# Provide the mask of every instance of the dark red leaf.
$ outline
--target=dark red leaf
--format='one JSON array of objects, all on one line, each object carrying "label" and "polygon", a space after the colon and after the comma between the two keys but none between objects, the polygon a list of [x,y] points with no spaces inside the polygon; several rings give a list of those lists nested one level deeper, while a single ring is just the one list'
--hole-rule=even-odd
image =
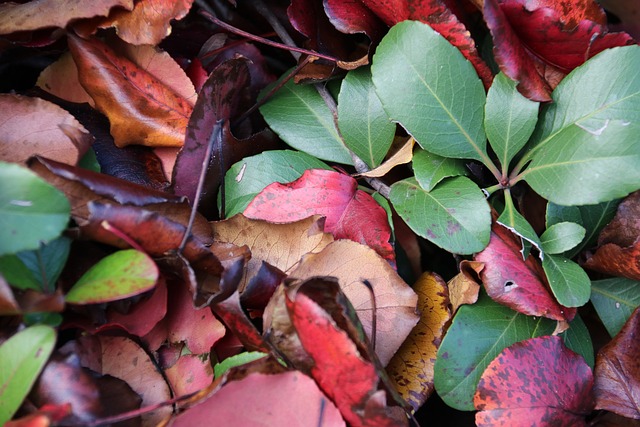
[{"label": "dark red leaf", "polygon": [[326,217],[325,231],[333,234],[336,239],[349,239],[369,246],[390,262],[395,263],[395,255],[390,242],[390,228],[385,210],[370,196],[357,188],[356,180],[347,175],[327,170],[307,170],[299,179],[288,184],[273,183],[261,191],[247,207],[243,214],[247,217],[275,222],[292,222],[318,214]]},{"label": "dark red leaf", "polygon": [[286,278],[286,274],[279,269],[263,261],[256,275],[252,277],[240,296],[240,301],[243,307],[249,311],[252,317],[259,317],[279,284]]},{"label": "dark red leaf", "polygon": [[640,419],[640,307],[636,309],[615,338],[598,352],[595,370],[595,383],[594,390],[596,402],[596,409],[604,409],[629,418]]},{"label": "dark red leaf", "polygon": [[516,343],[502,351],[488,366],[481,377],[474,399],[474,406],[480,411],[476,415],[477,426],[560,426],[573,427],[586,425],[584,418],[593,408],[592,388],[593,384],[593,376],[589,367],[581,357],[564,346],[561,336],[543,336]]},{"label": "dark red leaf", "polygon": [[570,321],[576,315],[576,309],[564,307],[558,304],[550,290],[546,276],[537,258],[530,254],[524,262],[522,256],[520,239],[506,228],[494,222],[492,229],[489,245],[482,251],[475,255],[474,260],[484,263],[484,267],[479,275],[489,296],[494,300],[524,314],[545,317],[556,320],[563,320]]},{"label": "dark red leaf", "polygon": [[349,34],[363,32],[371,39],[375,41],[380,39],[386,26],[376,15],[359,0],[324,0],[324,9],[332,25],[339,31]]}]

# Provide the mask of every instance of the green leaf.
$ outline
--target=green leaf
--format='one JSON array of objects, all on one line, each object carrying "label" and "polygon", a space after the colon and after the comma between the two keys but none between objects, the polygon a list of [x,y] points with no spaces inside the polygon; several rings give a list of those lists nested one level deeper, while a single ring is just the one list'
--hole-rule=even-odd
[{"label": "green leaf", "polygon": [[16,254],[1,256],[0,258],[0,272],[7,282],[16,288],[23,290],[31,289],[37,291],[41,291],[41,284],[33,273]]},{"label": "green leaf", "polygon": [[[500,216],[498,217],[497,222],[533,245],[539,250],[541,251],[541,242],[533,228],[529,223],[515,208],[510,193],[505,193],[505,206]],[[525,251],[526,247],[523,242],[522,250],[523,260],[525,260],[528,256],[528,250]]]},{"label": "green leaf", "polygon": [[439,348],[435,364],[434,384],[438,394],[448,406],[461,410],[474,410],[473,397],[480,377],[490,362],[505,348],[517,342],[534,337],[552,334],[556,323],[547,318],[535,318],[518,313],[495,302],[482,292],[477,302],[472,305],[465,305],[459,308]]},{"label": "green leaf", "polygon": [[586,363],[593,369],[595,362],[593,344],[588,330],[580,316],[577,313],[575,317],[569,324],[569,329],[560,334],[566,346],[570,349],[584,358]]},{"label": "green leaf", "polygon": [[421,187],[429,192],[443,179],[449,177],[466,175],[468,171],[463,160],[450,158],[440,156],[421,149],[416,149],[413,156],[412,165],[415,176]]},{"label": "green leaf", "polygon": [[59,236],[67,225],[70,213],[70,204],[64,195],[58,190],[24,167],[0,161],[0,255],[16,253],[24,250],[37,249],[41,242],[47,242]]},{"label": "green leaf", "polygon": [[620,199],[601,203],[596,205],[574,206],[562,206],[549,202],[547,206],[546,217],[546,227],[565,221],[578,223],[586,230],[586,234],[579,245],[565,253],[566,258],[572,258],[586,248],[593,246],[596,242],[601,230],[612,220],[616,212]]},{"label": "green leaf", "polygon": [[45,365],[54,347],[56,340],[56,333],[53,328],[42,325],[36,325],[25,329],[14,335],[0,345],[0,358],[2,365],[0,372],[0,426],[10,420],[22,403]]},{"label": "green leaf", "polygon": [[268,356],[266,353],[258,352],[243,352],[225,359],[221,362],[214,365],[214,378],[218,378],[228,371],[232,368],[240,366]]},{"label": "green leaf", "polygon": [[388,199],[383,196],[379,193],[375,192],[372,196],[377,203],[384,209],[387,215],[388,222],[391,228],[391,239],[395,241],[395,232],[393,220],[393,212],[390,204],[389,203]]},{"label": "green leaf", "polygon": [[585,271],[576,263],[564,257],[556,255],[545,254],[542,265],[549,282],[552,291],[558,302],[565,307],[579,307],[585,304],[589,301],[591,290],[591,283],[589,278]]},{"label": "green leaf", "polygon": [[483,127],[485,96],[484,88],[473,67],[451,43],[424,23],[413,21],[404,21],[392,27],[377,48],[373,59],[372,74],[376,90],[384,108],[391,119],[401,124],[416,140],[422,148],[441,156],[477,160],[490,163],[486,153],[486,139]]},{"label": "green leaf", "polygon": [[65,298],[66,302],[77,304],[91,304],[109,302],[140,294],[154,287],[158,277],[158,268],[150,257],[139,251],[131,249],[116,252],[104,258],[96,264],[83,275],[67,294]]},{"label": "green leaf", "polygon": [[343,81],[338,99],[338,125],[346,146],[365,162],[371,168],[378,167],[386,155],[393,141],[396,128],[395,124],[390,121],[376,93],[371,77],[371,73],[369,67],[361,67],[348,73]]},{"label": "green leaf", "polygon": [[551,254],[560,254],[577,246],[583,239],[587,231],[580,225],[573,222],[561,222],[552,225],[547,228],[540,238],[544,252]]},{"label": "green leaf", "polygon": [[640,187],[640,147],[637,137],[640,132],[640,122],[636,123],[617,121],[609,121],[595,132],[576,125],[571,125],[554,134],[549,143],[536,151],[528,168],[520,175],[537,193],[556,204],[567,205],[579,205],[594,204],[626,196]]},{"label": "green leaf", "polygon": [[613,337],[617,334],[636,308],[640,305],[640,282],[624,278],[619,277],[609,279],[593,281],[592,286],[591,300],[598,314],[609,334]]},{"label": "green leaf", "polygon": [[268,185],[274,182],[287,183],[298,179],[307,169],[332,169],[321,161],[305,153],[288,150],[275,150],[264,152],[255,156],[247,157],[236,163],[228,170],[225,176],[225,188],[226,192],[225,205],[225,216],[229,217],[242,212],[253,198]]},{"label": "green leaf", "polygon": [[291,79],[261,107],[260,111],[268,125],[290,146],[304,152],[321,159],[346,164],[352,164],[352,160],[348,150],[344,145],[336,128],[332,113],[316,89],[310,85],[295,85]]},{"label": "green leaf", "polygon": [[414,232],[450,252],[460,254],[470,254],[481,251],[489,242],[491,223],[490,209],[481,190],[469,179],[465,177],[457,177],[444,180],[429,192],[420,187],[416,179],[412,178],[397,182],[391,186],[390,201],[398,213]]},{"label": "green leaf", "polygon": [[520,94],[516,87],[516,83],[501,72],[495,77],[492,85],[488,92],[485,108],[485,130],[491,146],[498,157],[504,172],[508,170],[509,164],[514,157],[526,144],[533,132],[538,118],[539,103],[530,100]]}]

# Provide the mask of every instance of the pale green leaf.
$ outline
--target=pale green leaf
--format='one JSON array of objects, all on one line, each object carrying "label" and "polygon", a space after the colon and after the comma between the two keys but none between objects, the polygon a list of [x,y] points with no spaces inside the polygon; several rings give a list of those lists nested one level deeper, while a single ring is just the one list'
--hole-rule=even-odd
[{"label": "pale green leaf", "polygon": [[396,211],[415,233],[431,241],[449,252],[460,254],[471,254],[482,250],[489,242],[491,223],[491,218],[489,206],[481,190],[469,179],[465,177],[455,177],[444,180],[429,192],[420,187],[416,179],[412,178],[397,182],[391,187],[390,200]]},{"label": "pale green leaf", "polygon": [[486,153],[486,140],[483,124],[485,93],[483,86],[473,67],[451,43],[424,23],[413,21],[404,21],[392,27],[377,48],[373,59],[372,74],[376,90],[384,108],[391,119],[401,124],[425,150],[446,157],[476,159],[486,163],[490,163]]},{"label": "pale green leaf", "polygon": [[396,128],[395,124],[390,121],[376,93],[371,77],[371,73],[369,67],[361,67],[348,73],[343,81],[338,98],[338,125],[346,146],[359,157],[372,169],[380,165],[389,150],[392,143]]},{"label": "pale green leaf", "polygon": [[352,164],[352,159],[348,150],[343,143],[336,128],[331,111],[315,88],[311,85],[295,85],[291,79],[264,104],[260,107],[260,111],[268,125],[290,146],[323,160],[332,161],[345,164]]},{"label": "pale green leaf", "polygon": [[598,314],[609,334],[613,337],[617,334],[636,308],[640,305],[640,282],[624,278],[619,277],[615,278],[593,281],[592,286],[591,300]]},{"label": "pale green leaf", "polygon": [[445,178],[456,176],[466,175],[468,171],[463,160],[444,157],[434,154],[422,149],[416,149],[413,156],[412,165],[415,176],[421,187],[430,192],[439,182]]},{"label": "pale green leaf", "polygon": [[221,362],[214,365],[214,378],[220,378],[221,376],[232,368],[240,366],[263,358],[269,355],[265,353],[259,352],[243,352],[232,356],[228,357]]},{"label": "pale green leaf", "polygon": [[577,246],[583,239],[587,231],[580,225],[573,222],[561,222],[552,225],[547,228],[540,238],[544,252],[551,254],[559,254],[569,250]]},{"label": "pale green leaf", "polygon": [[564,257],[556,255],[545,254],[542,265],[548,280],[551,289],[558,302],[565,307],[580,307],[588,302],[591,292],[591,283],[589,278],[585,271],[576,263]]}]

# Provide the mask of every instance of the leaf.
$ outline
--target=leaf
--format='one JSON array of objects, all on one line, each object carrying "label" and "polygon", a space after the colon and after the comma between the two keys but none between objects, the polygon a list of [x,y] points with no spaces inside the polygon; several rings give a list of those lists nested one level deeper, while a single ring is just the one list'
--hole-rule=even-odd
[{"label": "leaf", "polygon": [[481,426],[510,425],[516,424],[541,425],[562,425],[571,426],[586,425],[584,417],[590,414],[593,407],[591,392],[593,384],[593,374],[582,358],[566,348],[560,337],[550,336],[543,336],[516,343],[505,349],[491,362],[482,375],[474,399],[474,407],[480,411],[476,415],[476,425]]},{"label": "leaf", "polygon": [[604,409],[629,418],[640,419],[640,366],[637,356],[640,352],[640,342],[638,338],[640,323],[640,309],[635,309],[632,315],[614,339],[600,350],[597,355],[596,364],[594,392],[596,402],[595,409]]},{"label": "leaf", "polygon": [[462,260],[459,265],[460,272],[446,283],[447,285],[452,314],[455,314],[460,306],[467,304],[471,305],[477,302],[481,288],[477,280],[478,275],[484,267],[483,263],[474,261]]},{"label": "leaf", "polygon": [[0,212],[2,216],[2,227],[0,227],[0,255],[10,254],[25,250],[37,249],[41,242],[47,242],[56,238],[65,228],[69,219],[70,206],[68,201],[62,193],[25,168],[0,161]]},{"label": "leaf", "polygon": [[544,253],[540,239],[531,225],[516,209],[509,192],[509,196],[505,194],[505,207],[503,211],[496,221],[498,223],[523,239],[520,250],[523,261],[528,257],[528,253],[525,249],[524,239],[525,240],[535,246],[540,252],[540,257],[544,259]]},{"label": "leaf", "polygon": [[591,292],[591,283],[589,278],[585,271],[576,263],[562,256],[547,254],[543,260],[542,265],[551,289],[555,297],[559,304],[565,307],[580,307],[588,302]]},{"label": "leaf", "polygon": [[547,319],[525,316],[495,302],[483,293],[476,304],[460,306],[439,348],[435,365],[435,387],[438,394],[448,406],[461,410],[474,410],[473,397],[482,373],[492,360],[505,348],[516,342],[538,336],[550,334],[554,329],[555,323]]},{"label": "leaf", "polygon": [[78,77],[78,70],[70,52],[68,51],[61,55],[58,59],[45,68],[39,75],[36,85],[47,92],[67,101],[78,103],[87,103],[94,107],[95,105],[93,99],[84,89],[80,84]]},{"label": "leaf", "polygon": [[396,126],[388,118],[376,93],[371,77],[370,69],[364,67],[348,72],[343,81],[338,98],[338,125],[345,145],[367,164],[371,169],[380,165],[392,144]]},{"label": "leaf", "polygon": [[247,218],[261,219],[276,223],[291,222],[306,218],[312,215],[325,215],[325,231],[333,234],[335,239],[349,239],[369,246],[390,262],[395,262],[395,254],[390,243],[391,231],[385,211],[369,194],[357,189],[357,181],[350,176],[334,171],[314,169],[305,171],[299,179],[289,184],[273,183],[261,191],[245,209],[244,214]]},{"label": "leaf", "polygon": [[445,178],[466,175],[468,174],[464,161],[456,159],[440,156],[421,149],[416,149],[413,156],[413,169],[416,179],[422,188],[427,191],[432,191],[435,186]]},{"label": "leaf", "polygon": [[248,363],[268,356],[267,354],[260,352],[245,352],[229,357],[225,359],[221,362],[216,363],[213,367],[214,371],[214,377],[219,378],[228,371],[232,368],[243,365]]},{"label": "leaf", "polygon": [[[427,25],[417,22],[404,22],[394,26],[379,45],[373,58],[372,74],[377,93],[390,119],[399,123],[415,138],[422,148],[442,156],[491,162],[487,157],[485,136],[482,124],[485,98],[483,87],[473,68],[451,44]],[[466,82],[463,88],[458,82]]]},{"label": "leaf", "polygon": [[324,9],[332,25],[339,31],[350,34],[362,32],[366,34],[371,40],[379,40],[386,28],[382,21],[368,8],[362,3],[358,1],[328,0],[323,1]]},{"label": "leaf", "polygon": [[25,163],[30,156],[43,155],[53,160],[75,165],[89,148],[94,139],[89,133],[71,114],[54,104],[42,99],[9,94],[1,94],[0,99],[0,160],[15,163]]},{"label": "leaf", "polygon": [[516,83],[503,73],[499,73],[495,78],[487,96],[484,122],[485,130],[491,146],[498,157],[504,173],[508,171],[510,162],[526,144],[532,134],[537,123],[539,104],[526,98],[516,90]]},{"label": "leaf", "polygon": [[108,256],[96,264],[79,279],[67,294],[65,299],[68,303],[79,304],[88,304],[101,303],[118,300],[142,293],[154,287],[158,278],[158,269],[154,262],[145,254],[136,250],[131,249],[119,251]]},{"label": "leaf", "polygon": [[472,181],[465,177],[455,177],[443,181],[429,193],[421,188],[416,180],[412,178],[397,182],[391,186],[390,200],[397,212],[416,234],[426,238],[447,251],[460,254],[470,254],[481,250],[488,244],[490,229],[490,214],[489,207],[481,191]]},{"label": "leaf", "polygon": [[[376,300],[376,353],[382,365],[386,365],[408,335],[419,319],[416,311],[417,295],[400,277],[388,263],[371,249],[366,246],[347,240],[340,240],[329,244],[319,253],[306,255],[294,271],[290,272],[290,278],[306,279],[318,276],[333,276],[339,281],[340,287],[351,303],[355,308],[368,336],[372,335],[372,297]],[[363,283],[364,279],[369,282],[373,290],[373,296]]]},{"label": "leaf", "polygon": [[595,358],[593,344],[589,331],[578,313],[575,318],[569,323],[569,328],[560,334],[563,339],[564,344],[571,350],[583,357],[588,366],[593,370],[595,362]]},{"label": "leaf", "polygon": [[193,107],[189,100],[139,65],[114,51],[111,47],[96,39],[84,40],[69,34],[68,39],[69,47],[78,68],[78,75],[81,84],[94,100],[97,108],[109,118],[112,135],[117,146],[121,147],[132,144],[181,147],[184,142],[186,127]]},{"label": "leaf", "polygon": [[49,1],[29,2],[21,4],[7,3],[0,6],[0,34],[7,34],[19,31],[28,31],[52,27],[65,28],[70,22],[82,18],[90,18],[96,16],[107,16],[113,7],[122,7],[129,10],[133,9],[133,0],[103,0],[79,4],[74,0],[69,0],[62,2],[55,0],[47,0]]},{"label": "leaf", "polygon": [[328,106],[314,87],[307,85],[296,85],[290,80],[259,109],[269,127],[275,131],[289,146],[323,160],[347,164],[353,164],[348,150],[343,143],[337,131],[333,116]]},{"label": "leaf", "polygon": [[[261,425],[285,425],[295,427],[337,427],[346,426],[336,406],[322,392],[311,378],[297,371],[290,371],[272,375],[261,373],[251,373],[237,381],[230,381],[214,394],[201,403],[186,410],[174,419],[172,425],[178,427],[209,424],[213,418],[222,424],[246,427]],[[238,411],[239,406],[244,409]]]},{"label": "leaf", "polygon": [[586,231],[582,226],[573,222],[559,222],[548,227],[540,237],[540,238],[544,252],[550,254],[559,254],[567,251],[578,245],[583,239],[585,237]]},{"label": "leaf", "polygon": [[242,212],[253,198],[268,185],[275,182],[284,183],[295,181],[308,169],[330,169],[327,165],[314,157],[302,152],[287,150],[264,151],[260,154],[242,159],[231,167],[226,174],[224,183],[226,192],[225,205],[225,217],[231,217]]},{"label": "leaf", "polygon": [[203,360],[202,356],[191,354],[186,354],[179,357],[176,363],[164,370],[175,396],[183,396],[203,390],[213,382],[213,371],[210,360]]},{"label": "leaf", "polygon": [[435,273],[423,273],[413,287],[418,295],[418,308],[422,314],[420,320],[386,367],[387,372],[395,388],[405,400],[416,412],[433,393],[434,365],[438,348],[444,334],[445,326],[451,319],[447,287],[443,279]]},{"label": "leaf", "polygon": [[53,328],[42,325],[36,325],[25,329],[13,335],[0,345],[0,358],[4,367],[0,371],[0,423],[3,424],[10,420],[20,406],[32,387],[41,371],[44,367],[54,347],[56,340],[56,333]]},{"label": "leaf", "polygon": [[[538,145],[532,161],[528,167],[520,176],[540,195],[557,204],[574,205],[595,204],[626,196],[640,187],[640,171],[633,167],[640,162],[640,147],[636,142],[636,135],[640,129],[634,122],[608,121],[598,130],[590,130],[579,124],[570,125],[548,138],[544,144]],[[630,171],[624,174],[617,173],[620,169]]]},{"label": "leaf", "polygon": [[483,262],[486,266],[480,273],[480,277],[489,296],[494,300],[526,315],[541,316],[556,320],[571,320],[575,314],[575,309],[569,309],[560,305],[553,296],[549,288],[549,283],[539,262],[533,255],[529,255],[525,261],[522,257],[520,240],[507,229],[498,224],[493,224],[490,243],[485,249],[474,256],[475,261]]},{"label": "leaf", "polygon": [[595,309],[608,332],[611,337],[616,336],[632,313],[640,304],[640,282],[620,277],[616,278],[592,281],[592,287],[591,300]]}]

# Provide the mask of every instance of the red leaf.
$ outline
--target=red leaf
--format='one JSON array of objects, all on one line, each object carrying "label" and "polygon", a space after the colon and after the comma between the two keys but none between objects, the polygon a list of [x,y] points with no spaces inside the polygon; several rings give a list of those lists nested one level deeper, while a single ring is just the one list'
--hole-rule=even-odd
[{"label": "red leaf", "polygon": [[570,321],[575,315],[577,309],[564,307],[558,304],[549,288],[548,281],[539,261],[533,255],[529,255],[525,262],[522,258],[520,239],[506,228],[494,222],[492,229],[489,245],[482,251],[476,254],[474,259],[484,263],[484,268],[480,273],[480,277],[489,296],[494,300],[524,314],[535,316],[541,316],[556,320],[563,320]]},{"label": "red leaf", "polygon": [[474,399],[474,407],[480,411],[476,415],[477,426],[563,426],[572,427],[586,425],[584,416],[589,414],[593,407],[592,391],[593,379],[591,370],[581,357],[565,347],[560,336],[542,336],[517,343],[502,351],[488,366],[481,377]]},{"label": "red leaf", "polygon": [[382,35],[385,25],[376,15],[359,0],[324,0],[324,9],[332,25],[341,32],[351,34],[360,32],[364,33],[373,40],[378,40]]},{"label": "red leaf", "polygon": [[336,239],[348,239],[369,246],[391,263],[395,262],[394,252],[390,242],[390,229],[386,213],[371,196],[357,188],[356,180],[347,175],[327,170],[307,170],[299,179],[288,184],[273,183],[261,191],[247,207],[243,214],[247,217],[275,222],[293,222],[318,214],[326,217],[325,231],[333,234]]},{"label": "red leaf", "polygon": [[596,409],[604,409],[629,418],[640,419],[640,308],[637,308],[615,338],[598,352],[595,371],[595,383],[594,390],[596,402]]}]

